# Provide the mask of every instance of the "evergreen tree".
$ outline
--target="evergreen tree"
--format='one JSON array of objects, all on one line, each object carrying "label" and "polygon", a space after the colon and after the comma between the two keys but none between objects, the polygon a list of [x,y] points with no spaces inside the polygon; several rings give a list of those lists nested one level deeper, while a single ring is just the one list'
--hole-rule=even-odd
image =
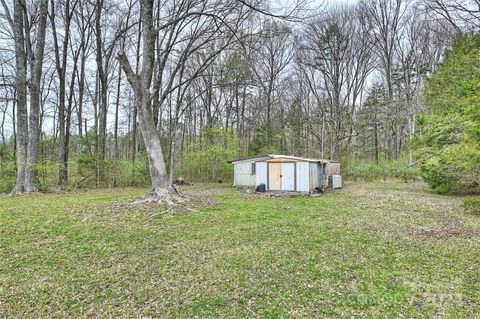
[{"label": "evergreen tree", "polygon": [[432,77],[427,80],[425,91],[425,100],[429,112],[419,120],[421,134],[416,141],[417,156],[424,159],[421,166],[424,179],[436,191],[442,193],[479,193],[480,161],[480,49],[480,35],[473,36],[462,36],[457,39]]}]

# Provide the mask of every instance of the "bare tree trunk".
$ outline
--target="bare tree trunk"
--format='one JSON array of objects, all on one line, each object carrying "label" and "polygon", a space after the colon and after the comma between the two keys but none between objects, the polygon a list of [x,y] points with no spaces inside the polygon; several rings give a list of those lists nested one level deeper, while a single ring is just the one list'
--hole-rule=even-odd
[{"label": "bare tree trunk", "polygon": [[13,134],[14,139],[13,142],[14,144],[13,153],[15,160],[17,157],[17,128],[16,122],[17,124],[16,113],[16,104],[17,106],[16,92],[14,95],[15,97],[13,101],[12,110],[12,116]]},{"label": "bare tree trunk", "polygon": [[117,162],[119,158],[118,139],[118,134],[119,112],[120,99],[121,79],[121,75],[122,77],[121,69],[121,65],[119,65],[119,68],[117,84],[117,91],[115,109],[114,135],[114,159],[113,157],[114,163],[113,184],[115,188],[117,185],[116,176]]},{"label": "bare tree trunk", "polygon": [[82,146],[83,132],[82,128],[83,122],[83,105],[85,89],[85,75],[86,53],[86,48],[82,47],[80,66],[80,72],[78,81],[78,95],[77,118],[78,141],[77,148],[77,153],[82,153]]},{"label": "bare tree trunk", "polygon": [[98,151],[97,155],[98,159],[98,172],[99,182],[103,183],[105,179],[104,164],[105,160],[106,138],[107,103],[107,72],[104,68],[102,39],[101,18],[103,6],[103,0],[97,0],[95,25],[96,35],[96,57],[97,67],[100,84],[100,99],[98,115],[98,119],[99,119],[97,136],[98,144]]},{"label": "bare tree trunk", "polygon": [[72,16],[72,10],[70,10],[70,0],[65,1],[64,19],[65,25],[65,35],[62,42],[61,54],[56,30],[55,11],[55,2],[51,0],[51,12],[50,17],[53,33],[56,68],[59,79],[59,90],[58,99],[59,105],[58,109],[59,113],[58,117],[59,135],[59,146],[60,150],[58,156],[58,162],[59,168],[58,173],[59,177],[58,181],[59,185],[64,185],[68,183],[68,138],[66,135],[67,125],[66,121],[69,117],[67,113],[65,102],[66,92],[66,72],[68,53],[68,47],[70,40],[70,28]]},{"label": "bare tree trunk", "polygon": [[[415,133],[415,112],[411,112],[413,113],[409,116],[408,122],[409,120],[409,143],[411,143],[414,137]],[[410,145],[409,144],[408,160],[409,165],[413,164],[413,157],[412,146]]]},{"label": "bare tree trunk", "polygon": [[137,145],[136,147],[137,142],[136,137],[137,139],[137,110],[135,106],[134,107],[132,117],[132,141],[131,152],[132,150],[131,159],[133,164],[135,164],[136,158]]},{"label": "bare tree trunk", "polygon": [[2,112],[2,120],[0,125],[1,133],[1,139],[2,137],[1,144],[4,145],[5,145],[6,140],[5,139],[5,133],[4,128],[5,120],[7,112],[6,111],[8,108],[8,101],[7,99],[5,108],[6,108],[4,112]]},{"label": "bare tree trunk", "polygon": [[174,175],[175,163],[174,165],[175,158],[176,138],[176,122],[175,122],[172,129],[171,136],[170,148],[169,173],[169,184],[173,184],[174,179]]},{"label": "bare tree trunk", "polygon": [[135,106],[137,110],[140,127],[146,149],[148,156],[152,192],[151,193],[152,197],[161,199],[172,193],[173,189],[169,183],[166,167],[159,136],[154,121],[151,105],[151,95],[150,90],[154,63],[155,47],[155,31],[153,25],[153,0],[140,0],[141,12],[143,48],[142,67],[140,74],[136,74],[133,70],[124,52],[119,52],[118,59],[135,94]]},{"label": "bare tree trunk", "polygon": [[26,192],[34,192],[38,191],[37,185],[38,165],[38,142],[40,138],[41,131],[40,124],[40,86],[41,82],[45,43],[46,25],[48,9],[48,0],[42,0],[40,4],[39,19],[36,40],[35,56],[31,56],[33,69],[32,70],[33,74],[31,84],[30,109],[28,147],[27,154],[28,162],[25,189]]},{"label": "bare tree trunk", "polygon": [[22,4],[20,0],[14,0],[14,15],[13,30],[15,41],[15,61],[16,69],[15,80],[17,112],[16,145],[16,156],[17,170],[16,183],[12,192],[13,194],[25,192],[27,161],[28,130],[27,115],[27,70],[25,44],[24,31],[24,13]]},{"label": "bare tree trunk", "polygon": [[375,154],[375,159],[377,166],[379,163],[379,149],[378,132],[378,125],[375,121],[374,126],[374,136]]},{"label": "bare tree trunk", "polygon": [[[132,162],[134,165],[136,160],[137,146],[137,109],[135,105],[134,104],[132,119]],[[141,31],[142,21],[139,22],[138,31],[137,43],[136,60],[136,71],[137,75],[139,73],[140,63],[140,50],[142,37],[141,36]],[[133,169],[133,173],[135,172]]]},{"label": "bare tree trunk", "polygon": [[69,147],[71,125],[71,122],[73,107],[74,91],[76,74],[78,70],[78,60],[79,56],[78,53],[73,56],[74,62],[73,69],[71,77],[71,80],[69,88],[68,102],[66,112],[65,140],[65,148],[63,152],[63,163],[65,172],[68,172]]}]

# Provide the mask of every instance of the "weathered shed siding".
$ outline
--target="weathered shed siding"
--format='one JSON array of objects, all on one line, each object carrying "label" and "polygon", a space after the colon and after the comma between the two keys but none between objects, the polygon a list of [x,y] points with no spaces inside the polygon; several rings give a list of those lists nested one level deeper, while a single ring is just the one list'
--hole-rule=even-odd
[{"label": "weathered shed siding", "polygon": [[325,175],[329,176],[334,175],[340,175],[340,163],[338,162],[330,162],[325,164]]},{"label": "weathered shed siding", "polygon": [[325,165],[324,171],[323,182],[324,189],[325,188],[329,186],[329,176],[338,175],[340,175],[340,163],[338,162],[329,162],[323,165]]},{"label": "weathered shed siding", "polygon": [[236,163],[234,163],[234,186],[256,186],[255,181],[256,183],[256,174],[252,174],[252,163],[254,166],[255,162],[256,161],[253,160],[249,161],[244,161]]},{"label": "weathered shed siding", "polygon": [[305,162],[297,162],[296,165],[296,190],[302,192],[307,192],[310,190],[309,185],[309,164],[311,163]]},{"label": "weathered shed siding", "polygon": [[319,167],[318,163],[309,163],[309,190],[311,191],[315,189],[318,185],[317,177],[319,173]]},{"label": "weathered shed siding", "polygon": [[309,166],[309,175],[310,179],[309,184],[309,189],[310,191],[314,191],[316,187],[320,188],[323,188],[322,184],[323,168],[323,164],[321,163],[317,163],[311,162]]},{"label": "weathered shed siding", "polygon": [[316,163],[317,169],[316,179],[315,184],[316,189],[317,187],[323,190],[324,186],[323,183],[324,169],[324,165],[326,164],[320,163]]},{"label": "weathered shed siding", "polygon": [[265,162],[257,162],[256,165],[256,177],[255,186],[257,186],[261,184],[263,184],[267,185],[267,180],[268,176],[267,171],[267,163]]}]

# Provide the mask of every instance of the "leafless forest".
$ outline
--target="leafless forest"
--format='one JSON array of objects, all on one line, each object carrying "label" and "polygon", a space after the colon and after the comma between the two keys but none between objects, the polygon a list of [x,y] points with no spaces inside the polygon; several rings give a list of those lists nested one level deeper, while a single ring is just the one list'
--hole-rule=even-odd
[{"label": "leafless forest", "polygon": [[257,0],[0,0],[0,176],[5,191],[32,192],[45,187],[73,185],[93,187],[134,184],[146,178],[156,195],[163,196],[171,191],[169,186],[176,177],[215,181],[226,176],[225,160],[244,156],[276,152],[291,155],[377,162],[404,157],[412,163],[409,141],[415,133],[416,115],[425,111],[421,97],[425,78],[431,74],[458,33],[476,31],[480,23],[480,2],[476,0],[363,0],[342,3],[295,1],[272,2]]}]

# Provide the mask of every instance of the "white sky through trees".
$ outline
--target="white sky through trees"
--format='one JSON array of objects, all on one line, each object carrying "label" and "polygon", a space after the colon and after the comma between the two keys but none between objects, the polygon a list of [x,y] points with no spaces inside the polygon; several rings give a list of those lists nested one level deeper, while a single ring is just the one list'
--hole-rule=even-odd
[{"label": "white sky through trees", "polygon": [[[323,5],[347,4],[354,4],[358,2],[360,0],[311,0],[310,3],[312,8],[314,8]],[[288,0],[275,0],[272,2],[274,7],[285,7],[292,6],[295,2],[296,1]]]}]

